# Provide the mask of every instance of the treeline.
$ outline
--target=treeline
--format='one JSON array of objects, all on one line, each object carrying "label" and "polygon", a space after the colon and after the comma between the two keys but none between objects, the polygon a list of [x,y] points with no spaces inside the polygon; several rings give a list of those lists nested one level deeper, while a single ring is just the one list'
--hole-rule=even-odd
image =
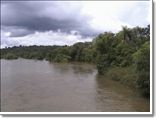
[{"label": "treeline", "polygon": [[79,42],[71,46],[24,46],[1,49],[1,58],[6,59],[15,59],[19,58],[34,59],[42,60],[45,59],[52,62],[84,62],[93,63],[97,65],[98,73],[105,75],[107,74],[115,80],[119,80],[125,82],[125,83],[132,82],[135,87],[139,87],[145,95],[149,96],[150,88],[150,78],[149,80],[150,74],[150,25],[144,28],[139,27],[131,28],[123,27],[121,31],[115,34],[111,32],[106,32],[97,36],[92,42],[87,42],[83,43]]},{"label": "treeline", "polygon": [[42,60],[44,59],[53,62],[60,62],[64,63],[69,62],[87,62],[94,63],[95,61],[94,57],[96,56],[96,50],[93,48],[92,43],[93,42],[87,42],[83,43],[79,42],[80,43],[77,43],[72,46],[36,46],[18,46],[20,47],[15,46],[10,48],[1,49],[1,59],[15,59],[19,58],[32,59]]}]

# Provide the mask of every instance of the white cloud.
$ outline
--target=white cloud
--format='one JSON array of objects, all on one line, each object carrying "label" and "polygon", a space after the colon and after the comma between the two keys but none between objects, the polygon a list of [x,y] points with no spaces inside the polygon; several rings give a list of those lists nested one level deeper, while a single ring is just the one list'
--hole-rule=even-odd
[{"label": "white cloud", "polygon": [[11,40],[12,39],[8,36],[10,36],[11,32],[4,32],[2,29],[1,32],[1,48],[3,48],[11,46],[14,46],[19,43],[17,42],[19,41]]},{"label": "white cloud", "polygon": [[117,31],[121,30],[122,26],[134,27],[135,26],[145,26],[149,24],[151,22],[148,22],[147,18],[149,15],[148,9],[149,9],[150,2],[148,1],[136,2],[138,1],[85,1],[84,0],[83,5],[82,13],[92,17],[90,18],[92,18],[90,22],[91,26],[96,29],[100,31],[100,32],[107,31],[117,32]]},{"label": "white cloud", "polygon": [[86,42],[92,41],[92,38],[88,37],[84,38],[79,34],[74,33],[74,31],[73,31],[69,34],[61,32],[59,30],[56,32],[51,31],[41,32],[35,32],[34,34],[26,35],[28,36],[18,37],[10,37],[4,34],[8,34],[10,33],[2,32],[2,36],[3,38],[1,44],[1,48],[12,46],[17,46],[21,45],[25,46],[34,45],[72,45],[77,42],[83,42],[88,41]]}]

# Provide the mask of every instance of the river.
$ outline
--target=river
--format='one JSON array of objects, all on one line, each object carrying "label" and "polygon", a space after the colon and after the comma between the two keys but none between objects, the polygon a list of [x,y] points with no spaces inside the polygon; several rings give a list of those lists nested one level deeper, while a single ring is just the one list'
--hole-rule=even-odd
[{"label": "river", "polygon": [[149,111],[149,100],[141,96],[139,92],[135,90],[123,85],[116,81],[110,80],[102,76],[97,76],[97,70],[95,66],[89,64],[79,63],[70,63],[64,64],[54,63],[50,63],[47,61],[31,60],[21,59],[16,60],[1,60],[1,111],[4,112],[138,112]]}]

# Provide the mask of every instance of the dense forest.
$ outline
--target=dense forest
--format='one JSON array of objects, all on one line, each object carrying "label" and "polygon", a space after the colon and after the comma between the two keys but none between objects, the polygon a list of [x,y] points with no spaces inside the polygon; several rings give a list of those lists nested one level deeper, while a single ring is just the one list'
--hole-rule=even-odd
[{"label": "dense forest", "polygon": [[14,59],[21,58],[30,59],[47,60],[51,62],[59,62],[63,63],[70,62],[86,62],[96,64],[98,70],[98,74],[105,75],[114,80],[120,81],[122,83],[141,89],[143,94],[149,97],[150,91],[150,25],[144,28],[138,27],[131,28],[123,27],[121,31],[117,33],[107,32],[100,34],[94,38],[92,42],[87,42],[83,43],[79,42],[71,46],[22,46],[16,46],[8,48],[1,49],[1,59]]}]

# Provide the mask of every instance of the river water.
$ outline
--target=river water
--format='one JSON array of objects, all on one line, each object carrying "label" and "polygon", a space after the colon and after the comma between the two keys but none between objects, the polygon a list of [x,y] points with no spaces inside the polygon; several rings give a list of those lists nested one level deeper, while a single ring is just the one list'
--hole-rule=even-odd
[{"label": "river water", "polygon": [[134,90],[115,81],[106,78],[102,76],[97,76],[97,71],[95,66],[87,64],[75,63],[66,64],[50,63],[47,61],[40,61],[21,59],[16,60],[1,60],[1,111],[4,112],[94,112],[138,112],[149,111],[149,100],[141,96],[139,92]]}]

